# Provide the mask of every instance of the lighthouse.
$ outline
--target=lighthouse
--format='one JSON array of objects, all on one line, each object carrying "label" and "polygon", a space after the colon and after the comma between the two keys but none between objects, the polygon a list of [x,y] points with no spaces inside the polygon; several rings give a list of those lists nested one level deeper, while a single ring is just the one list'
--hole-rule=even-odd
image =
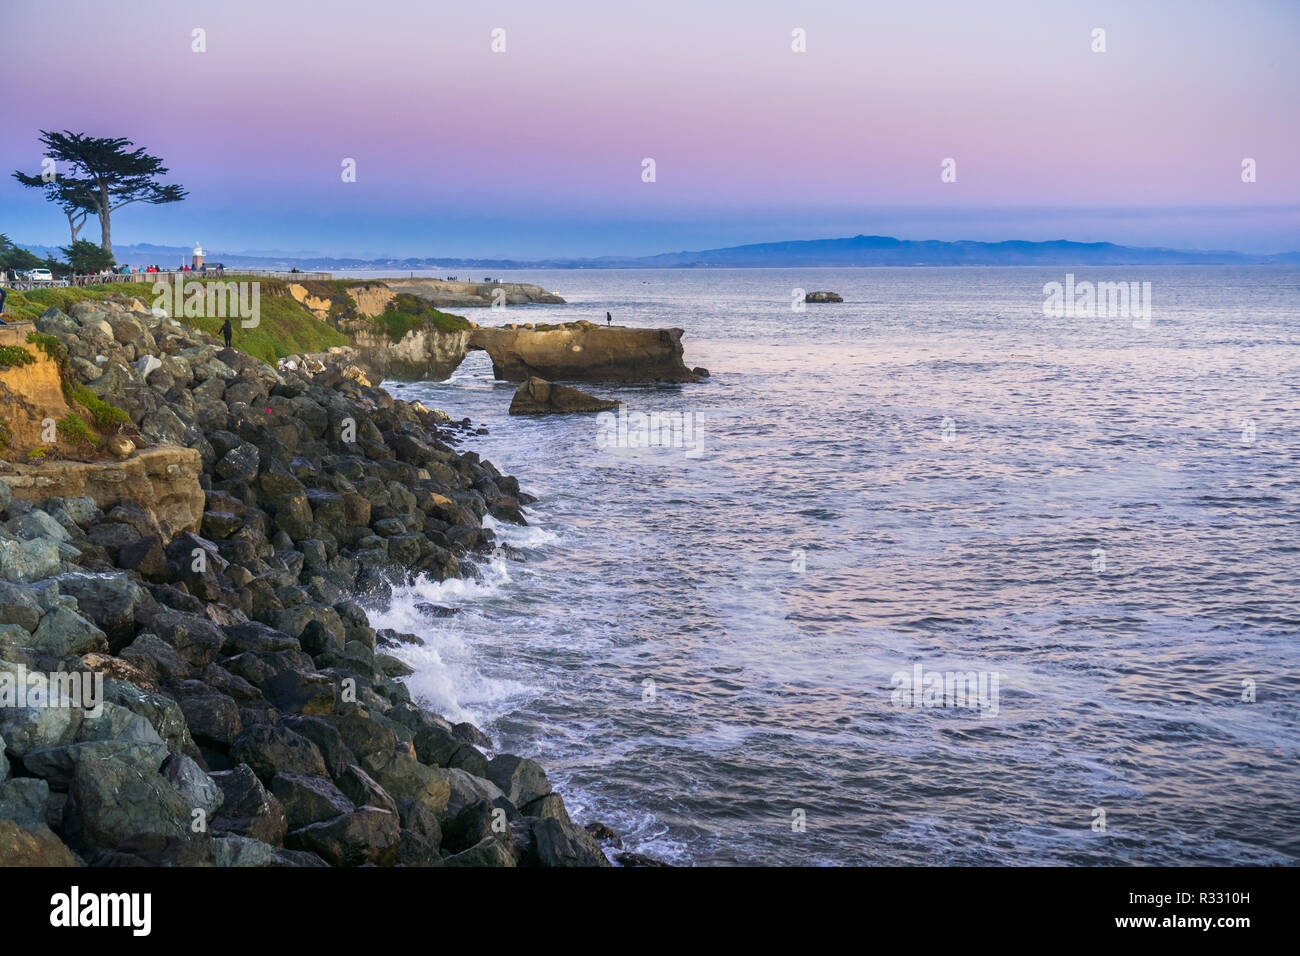
[{"label": "lighthouse", "polygon": [[192,252],[192,259],[191,268],[194,270],[200,270],[203,266],[205,253],[197,241]]}]

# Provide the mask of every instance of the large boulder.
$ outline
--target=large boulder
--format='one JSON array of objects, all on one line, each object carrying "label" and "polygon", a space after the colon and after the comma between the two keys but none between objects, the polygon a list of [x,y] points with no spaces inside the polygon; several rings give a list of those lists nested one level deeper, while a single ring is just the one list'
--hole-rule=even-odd
[{"label": "large boulder", "polygon": [[67,830],[73,845],[112,848],[133,839],[148,838],[160,840],[190,841],[200,836],[190,831],[191,808],[170,782],[157,772],[145,772],[138,766],[117,757],[85,756],[77,762],[71,785]]},{"label": "large boulder", "polygon": [[314,852],[334,866],[391,865],[395,862],[400,838],[399,820],[392,812],[374,807],[364,807],[358,810],[290,832],[286,841],[288,848]]},{"label": "large boulder", "polygon": [[516,807],[521,807],[550,793],[552,788],[543,768],[535,761],[510,754],[501,754],[487,764],[487,776],[506,796]]},{"label": "large boulder", "polygon": [[528,818],[531,840],[527,848],[525,859],[533,865],[549,867],[602,867],[610,865],[595,838],[585,830],[554,818]]},{"label": "large boulder", "polygon": [[596,382],[695,382],[700,378],[683,363],[682,329],[659,329],[597,326],[589,322],[581,321],[545,329],[482,327],[471,330],[468,346],[489,352],[496,379],[523,382],[533,375],[550,380]]},{"label": "large boulder", "polygon": [[51,538],[35,538],[31,540],[7,540],[0,537],[0,580],[21,583],[29,583],[53,576],[59,572],[59,542]]},{"label": "large boulder", "polygon": [[286,727],[267,725],[255,725],[245,729],[234,742],[230,750],[231,759],[248,765],[262,781],[269,783],[278,773],[289,771],[320,776],[325,776],[327,772],[323,757],[314,743]]},{"label": "large boulder", "polygon": [[532,375],[516,390],[508,412],[514,415],[596,412],[618,408],[617,402],[600,399],[568,386],[554,384]]},{"label": "large boulder", "polygon": [[328,777],[319,776],[292,771],[280,771],[273,777],[270,786],[272,792],[284,807],[288,824],[291,830],[296,830],[308,825],[330,820],[340,815],[351,813],[356,807]]},{"label": "large boulder", "polygon": [[29,830],[13,820],[0,818],[0,867],[80,867],[81,863],[53,832],[43,824]]},{"label": "large boulder", "polygon": [[79,614],[63,606],[55,606],[43,616],[37,630],[33,633],[31,645],[37,652],[60,658],[71,655],[79,655],[108,649],[108,642],[105,633]]},{"label": "large boulder", "polygon": [[223,791],[224,796],[221,808],[212,821],[212,832],[219,836],[243,836],[276,846],[282,845],[288,828],[286,814],[278,799],[268,792],[251,768],[242,764],[230,771],[217,772],[211,775]]}]

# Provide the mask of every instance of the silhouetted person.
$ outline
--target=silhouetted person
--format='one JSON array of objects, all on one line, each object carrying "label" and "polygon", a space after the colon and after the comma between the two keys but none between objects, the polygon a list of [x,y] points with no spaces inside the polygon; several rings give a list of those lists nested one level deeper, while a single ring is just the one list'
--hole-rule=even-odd
[{"label": "silhouetted person", "polygon": [[606,315],[607,321],[607,327],[612,324],[612,315],[608,310]]},{"label": "silhouetted person", "polygon": [[232,339],[233,331],[230,319],[227,317],[220,330],[225,342],[225,348],[232,348]]}]

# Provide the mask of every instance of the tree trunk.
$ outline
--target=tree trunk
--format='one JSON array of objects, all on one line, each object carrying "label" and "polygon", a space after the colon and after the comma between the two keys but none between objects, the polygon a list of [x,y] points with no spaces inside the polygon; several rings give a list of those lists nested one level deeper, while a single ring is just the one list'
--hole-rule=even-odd
[{"label": "tree trunk", "polygon": [[98,208],[98,214],[101,226],[101,247],[110,254],[112,253],[111,236],[111,224],[110,219],[111,213],[108,194],[106,186],[101,186]]},{"label": "tree trunk", "polygon": [[76,243],[82,223],[84,223],[84,214],[83,214],[81,223],[76,221],[73,212],[65,211],[68,219],[71,235],[71,240],[72,244]]}]

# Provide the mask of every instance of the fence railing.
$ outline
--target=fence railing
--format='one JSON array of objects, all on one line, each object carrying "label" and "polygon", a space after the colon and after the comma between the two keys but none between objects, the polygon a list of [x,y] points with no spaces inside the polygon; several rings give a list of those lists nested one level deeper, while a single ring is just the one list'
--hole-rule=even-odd
[{"label": "fence railing", "polygon": [[218,279],[230,275],[250,276],[291,280],[329,280],[333,278],[332,273],[324,272],[284,271],[249,269],[232,269],[214,270],[178,270],[150,272],[73,275],[47,280],[25,278],[9,279],[0,274],[0,285],[18,291],[26,291],[51,288],[84,287],[122,283],[153,283],[159,281],[172,281],[178,277],[184,280]]}]

